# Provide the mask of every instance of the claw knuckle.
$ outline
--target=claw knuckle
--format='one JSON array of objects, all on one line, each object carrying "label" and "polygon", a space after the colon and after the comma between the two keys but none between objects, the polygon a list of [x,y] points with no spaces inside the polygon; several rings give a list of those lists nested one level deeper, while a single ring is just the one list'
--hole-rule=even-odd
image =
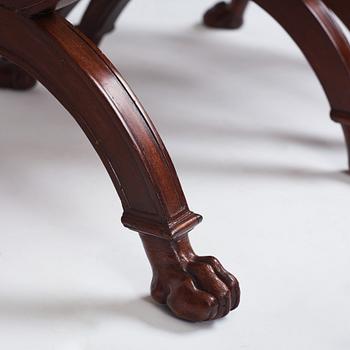
[{"label": "claw knuckle", "polygon": [[221,266],[221,264],[217,258],[213,256],[208,256],[206,257],[205,258],[205,259],[210,265],[215,266]]},{"label": "claw knuckle", "polygon": [[228,289],[226,287],[225,289],[223,288],[218,292],[217,297],[220,299],[224,299],[229,297],[230,295],[230,293]]},{"label": "claw knuckle", "polygon": [[209,258],[212,263],[217,265],[221,265],[220,261],[215,257],[211,256]]},{"label": "claw knuckle", "polygon": [[205,298],[205,304],[208,308],[212,308],[217,306],[218,303],[216,298],[214,296],[210,295],[209,294],[207,298]]},{"label": "claw knuckle", "polygon": [[238,283],[237,279],[232,276],[230,276],[230,277],[226,283],[227,285],[230,289],[234,289],[234,288],[238,287]]},{"label": "claw knuckle", "polygon": [[203,270],[207,273],[210,274],[210,273],[214,273],[214,271],[211,265],[205,262],[199,262],[201,263],[197,263],[198,268],[199,268]]}]

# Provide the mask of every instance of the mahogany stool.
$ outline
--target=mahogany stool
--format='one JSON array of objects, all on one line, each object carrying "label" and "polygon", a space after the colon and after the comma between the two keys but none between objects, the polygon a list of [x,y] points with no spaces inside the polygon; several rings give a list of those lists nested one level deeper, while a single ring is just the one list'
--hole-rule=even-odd
[{"label": "mahogany stool", "polygon": [[[177,317],[193,321],[216,319],[224,316],[239,305],[240,292],[237,280],[213,257],[199,257],[193,252],[187,235],[201,220],[200,216],[190,211],[173,165],[164,145],[148,116],[117,70],[99,50],[96,46],[104,36],[114,28],[114,23],[130,0],[91,0],[78,28],[74,28],[64,18],[79,0],[0,0],[1,29],[0,34],[2,62],[0,66],[0,86],[15,89],[27,89],[33,87],[37,78],[55,96],[77,121],[91,142],[104,164],[114,184],[123,205],[122,224],[139,233],[153,270],[151,289],[152,296],[158,303],[167,304]],[[350,3],[346,0],[254,0],[281,24],[297,43],[319,78],[330,103],[332,119],[342,125],[350,154],[350,47],[341,29],[333,19],[331,9],[350,29]],[[230,4],[220,3],[206,13],[203,21],[209,26],[220,28],[237,28],[241,26],[248,0],[233,0]]]},{"label": "mahogany stool", "polygon": [[[154,299],[161,304],[166,304],[177,317],[192,321],[213,320],[224,316],[239,305],[240,292],[237,280],[213,257],[199,257],[193,251],[187,234],[201,221],[201,216],[190,211],[172,162],[158,133],[140,103],[114,66],[89,39],[56,12],[61,9],[66,14],[78,0],[0,0],[0,53],[4,60],[1,70],[0,81],[3,87],[23,89],[33,87],[37,78],[72,115],[86,134],[105,166],[119,195],[123,208],[122,224],[139,233],[153,270],[151,292]],[[108,8],[108,1],[100,9],[105,15]]]}]

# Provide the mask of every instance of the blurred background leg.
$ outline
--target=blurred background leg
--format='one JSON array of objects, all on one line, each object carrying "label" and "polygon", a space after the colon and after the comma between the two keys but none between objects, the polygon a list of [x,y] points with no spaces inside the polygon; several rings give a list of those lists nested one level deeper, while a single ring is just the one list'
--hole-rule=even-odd
[{"label": "blurred background leg", "polygon": [[241,27],[243,23],[243,19],[245,11],[247,7],[249,0],[233,0],[229,3],[221,2],[217,4],[206,12],[204,16],[204,24],[209,27],[227,29],[236,29]]}]

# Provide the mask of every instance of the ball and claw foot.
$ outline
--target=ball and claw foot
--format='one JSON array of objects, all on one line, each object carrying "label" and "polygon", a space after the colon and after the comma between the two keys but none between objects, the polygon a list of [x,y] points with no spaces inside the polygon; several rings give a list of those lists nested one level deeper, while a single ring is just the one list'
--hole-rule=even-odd
[{"label": "ball and claw foot", "polygon": [[151,286],[151,294],[154,300],[161,304],[166,304],[177,317],[191,322],[206,321],[221,318],[225,316],[239,305],[240,297],[240,290],[238,281],[233,275],[226,271],[217,259],[213,257],[199,257],[193,251],[187,235],[178,241],[170,241],[163,239],[141,234],[141,238],[152,267],[153,273],[153,278]]},{"label": "ball and claw foot", "polygon": [[36,80],[34,79],[23,70],[22,69],[3,58],[0,58],[0,88],[6,88],[16,90],[27,90],[32,88],[36,85]]},{"label": "ball and claw foot", "polygon": [[224,29],[236,29],[240,28],[243,24],[243,10],[237,11],[234,10],[231,4],[224,2],[220,2],[206,12],[203,20],[205,25],[208,27]]}]

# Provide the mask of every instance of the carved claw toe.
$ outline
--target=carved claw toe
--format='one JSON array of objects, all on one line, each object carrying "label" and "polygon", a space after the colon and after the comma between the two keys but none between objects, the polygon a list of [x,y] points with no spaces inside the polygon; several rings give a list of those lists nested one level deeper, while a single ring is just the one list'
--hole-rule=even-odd
[{"label": "carved claw toe", "polygon": [[174,314],[179,318],[191,321],[203,321],[212,320],[224,317],[232,310],[238,306],[240,299],[240,290],[238,281],[233,275],[226,271],[217,259],[213,257],[200,257],[194,254],[189,242],[188,237],[179,242],[171,242],[160,239],[147,237],[143,237],[143,242],[154,272],[151,288],[152,297],[159,303],[167,305]]},{"label": "carved claw toe", "polygon": [[190,276],[173,287],[172,288],[166,299],[166,303],[170,309],[177,317],[191,321],[203,321],[215,318],[218,312],[219,307],[217,299],[212,295],[196,287],[192,278]]},{"label": "carved claw toe", "polygon": [[232,5],[225,2],[220,2],[210,9],[205,13],[203,21],[206,26],[214,28],[229,29],[236,29],[240,28],[243,24],[243,18],[242,13],[237,13],[232,10]]},{"label": "carved claw toe", "polygon": [[230,310],[234,310],[238,307],[240,300],[240,289],[238,280],[222,266],[220,262],[214,257],[209,256],[207,257],[196,257],[196,260],[203,262],[212,268],[218,278],[225,284],[228,289],[230,293],[231,299],[231,306]]}]

